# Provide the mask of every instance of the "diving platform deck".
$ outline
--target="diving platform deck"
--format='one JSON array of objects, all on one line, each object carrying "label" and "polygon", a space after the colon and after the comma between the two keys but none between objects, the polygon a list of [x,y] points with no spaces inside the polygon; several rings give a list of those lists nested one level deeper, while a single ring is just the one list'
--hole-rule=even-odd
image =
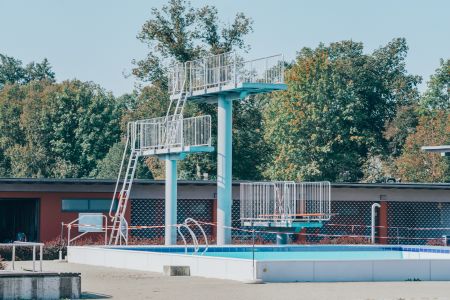
[{"label": "diving platform deck", "polygon": [[288,89],[284,81],[284,60],[282,55],[275,55],[252,60],[246,61],[234,52],[229,52],[217,55],[209,56],[196,60],[178,64],[171,67],[169,77],[169,92],[171,99],[176,99],[182,94],[186,95],[187,100],[191,101],[206,102],[213,102],[217,100],[220,95],[224,95],[238,98],[242,98],[254,94],[265,93]]},{"label": "diving platform deck", "polygon": [[214,151],[214,147],[210,146],[182,146],[178,147],[165,147],[158,149],[159,148],[147,149],[141,149],[140,155],[145,156],[159,155],[178,154],[200,153],[203,152],[212,152]]},{"label": "diving platform deck", "polygon": [[131,123],[129,130],[131,133],[131,142],[133,149],[140,156],[162,155],[173,154],[184,154],[204,152],[212,152],[214,149],[211,144],[211,116],[198,116],[200,117],[183,118],[167,121],[166,118],[157,118],[137,121]]},{"label": "diving platform deck", "polygon": [[286,84],[268,83],[240,82],[242,83],[232,84],[234,83],[219,86],[206,88],[205,90],[198,90],[190,92],[187,96],[189,101],[201,102],[210,103],[215,102],[220,95],[225,95],[233,97],[242,98],[250,95],[263,93],[267,93],[275,91],[286,90],[287,88]]}]

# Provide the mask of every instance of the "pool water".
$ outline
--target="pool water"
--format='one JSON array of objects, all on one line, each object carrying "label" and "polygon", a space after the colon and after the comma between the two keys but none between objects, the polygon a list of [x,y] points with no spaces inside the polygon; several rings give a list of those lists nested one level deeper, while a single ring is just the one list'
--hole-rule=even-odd
[{"label": "pool water", "polygon": [[[306,251],[284,252],[273,252],[265,251],[263,252],[254,252],[254,259],[262,261],[267,260],[367,260],[390,259],[403,259],[402,251]],[[207,252],[203,254],[203,256],[224,257],[228,258],[251,259],[253,258],[253,253],[248,251],[244,251],[240,252]]]},{"label": "pool water", "polygon": [[[219,247],[215,246],[208,248],[206,252],[202,254],[203,248],[197,253],[193,253],[195,249],[191,247],[187,248],[187,255],[202,255],[208,257],[230,258],[243,259],[253,259],[261,261],[304,260],[375,260],[398,259],[404,259],[403,251],[413,249],[404,249],[400,247],[381,247],[336,245],[338,246],[284,246],[262,247],[250,247],[246,246],[240,247]],[[116,249],[177,254],[185,254],[185,247],[127,247],[125,248],[116,248]]]}]

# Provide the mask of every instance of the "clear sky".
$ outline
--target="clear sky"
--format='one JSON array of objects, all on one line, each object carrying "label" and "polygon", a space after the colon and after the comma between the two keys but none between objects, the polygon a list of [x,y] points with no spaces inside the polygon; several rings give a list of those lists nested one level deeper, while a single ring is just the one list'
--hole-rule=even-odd
[{"label": "clear sky", "polygon": [[[450,58],[450,1],[446,0],[371,0],[330,0],[326,1],[296,0],[228,0],[206,1],[192,0],[193,6],[216,5],[224,22],[231,22],[236,12],[241,11],[254,19],[254,32],[247,39],[252,48],[248,56],[253,58],[283,52],[287,58],[293,59],[297,51],[303,47],[315,47],[321,42],[328,43],[345,39],[364,42],[367,53],[396,37],[406,37],[410,49],[407,59],[407,67],[410,72],[428,78],[438,66],[440,58]],[[55,70],[58,81],[75,78],[93,81],[117,95],[133,91],[134,78],[124,78],[123,73],[130,73],[132,59],[145,57],[146,47],[135,38],[141,26],[150,16],[151,7],[161,7],[165,1],[153,0],[0,0],[0,52],[18,58],[24,62],[39,61],[47,57]]]}]

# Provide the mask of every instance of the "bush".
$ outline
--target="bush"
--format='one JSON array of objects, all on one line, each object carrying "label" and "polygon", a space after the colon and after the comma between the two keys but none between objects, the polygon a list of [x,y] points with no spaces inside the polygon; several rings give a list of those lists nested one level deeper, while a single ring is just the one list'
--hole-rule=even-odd
[{"label": "bush", "polygon": [[319,241],[319,244],[371,244],[371,243],[370,239],[363,237],[362,237],[340,236],[342,237],[331,238],[327,237],[326,237]]},{"label": "bush", "polygon": [[431,246],[447,246],[445,245],[444,244],[443,238],[435,238],[437,239],[432,239],[427,241],[426,245]]}]

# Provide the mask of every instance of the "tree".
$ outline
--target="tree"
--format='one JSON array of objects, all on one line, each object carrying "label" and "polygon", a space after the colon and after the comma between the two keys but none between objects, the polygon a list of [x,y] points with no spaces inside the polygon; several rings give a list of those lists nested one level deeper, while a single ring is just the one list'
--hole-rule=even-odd
[{"label": "tree", "polygon": [[11,57],[5,55],[0,53],[0,89],[6,84],[12,84],[16,83],[21,84],[25,84],[31,81],[36,80],[47,80],[51,82],[55,82],[55,75],[47,59],[45,59],[40,63],[31,62],[27,66],[23,67],[23,65],[21,61]]},{"label": "tree", "polygon": [[403,181],[426,182],[450,182],[450,162],[446,157],[442,157],[436,153],[428,153],[421,150],[421,147],[427,145],[441,145],[450,143],[450,111],[437,111],[435,114],[422,116],[414,133],[408,136],[404,147],[403,154],[394,162],[397,169],[397,175]]},{"label": "tree", "polygon": [[363,44],[350,41],[335,42],[327,46],[321,44],[316,49],[304,48],[299,52],[295,63],[286,73],[288,91],[272,95],[265,111],[266,142],[271,145],[273,151],[265,173],[268,178],[279,180],[311,180],[356,181],[362,179],[364,162],[371,156],[382,154],[386,151],[387,142],[383,135],[385,124],[394,118],[399,107],[415,102],[418,95],[416,87],[421,78],[407,74],[404,61],[407,51],[406,40],[397,38],[369,55],[363,54]]},{"label": "tree", "polygon": [[[184,62],[198,58],[209,53],[218,54],[238,49],[246,50],[250,49],[243,38],[252,31],[252,20],[241,13],[237,13],[231,24],[227,26],[219,20],[217,8],[210,6],[206,6],[199,8],[192,7],[190,3],[182,0],[171,0],[160,9],[153,8],[151,20],[146,21],[138,35],[138,39],[149,46],[149,51],[147,57],[141,60],[134,60],[133,74],[141,81],[150,83],[152,87],[146,87],[141,91],[149,96],[141,98],[137,109],[126,117],[127,120],[135,120],[139,117],[147,118],[165,115],[168,103],[167,86],[167,70],[165,66],[175,62]],[[255,107],[261,103],[254,97],[243,102],[234,104],[235,114],[233,131],[235,132],[233,153],[235,160],[239,162],[234,164],[233,169],[234,177],[239,178],[251,179],[260,177],[259,165],[266,149],[263,145],[262,123],[261,109]],[[199,173],[215,174],[216,168],[216,153],[191,155],[180,163],[180,177],[186,179],[197,178]],[[198,104],[190,103],[185,111],[185,116],[208,114],[212,116],[212,132],[214,143],[216,139],[216,107],[209,104]],[[163,167],[161,163],[154,160],[147,160],[155,174],[160,174]],[[253,163],[247,160],[250,155],[253,159]],[[151,90],[153,95],[147,94]]]},{"label": "tree", "polygon": [[[91,171],[90,176],[94,178],[109,179],[117,179],[118,174],[122,160],[124,151],[124,145],[123,141],[119,141],[113,145],[103,159],[99,160],[97,164],[95,169]],[[145,163],[140,159],[136,170],[135,177],[142,179],[153,179],[153,176]],[[128,164],[129,155],[127,155],[121,172],[126,172],[127,162]]]},{"label": "tree", "polygon": [[450,73],[450,60],[445,61],[441,59],[441,65],[431,77],[427,84],[427,89],[421,97],[417,108],[418,124],[411,130],[407,136],[400,156],[396,157],[393,164],[396,175],[404,181],[433,182],[450,182],[450,161],[444,157],[440,157],[438,154],[428,153],[421,150],[421,146],[432,145],[441,145],[450,143],[450,100],[449,95]]},{"label": "tree", "polygon": [[19,177],[87,177],[96,166],[98,161],[104,157],[111,146],[119,140],[120,132],[120,118],[123,110],[112,95],[93,83],[87,83],[76,80],[55,84],[46,80],[32,82],[23,85],[15,84],[7,84],[0,92],[0,155],[3,159],[2,169],[4,176]]},{"label": "tree", "polygon": [[184,62],[195,59],[207,53],[217,54],[230,51],[236,48],[241,49],[249,49],[243,38],[252,31],[252,20],[241,13],[236,14],[234,21],[227,27],[219,20],[217,8],[208,5],[198,9],[193,8],[190,3],[183,0],[171,0],[166,4],[160,10],[153,8],[151,13],[152,18],[145,22],[137,37],[142,42],[148,45],[149,51],[147,57],[141,60],[134,60],[135,67],[132,72],[137,78],[143,81],[148,81],[155,85],[163,87],[164,91],[167,86],[167,79],[165,65],[175,62]]},{"label": "tree", "polygon": [[420,106],[423,113],[440,110],[446,110],[450,109],[450,58],[445,61],[441,59],[440,66],[436,71],[431,77],[427,84],[428,86],[427,90],[421,98],[420,102]]}]

